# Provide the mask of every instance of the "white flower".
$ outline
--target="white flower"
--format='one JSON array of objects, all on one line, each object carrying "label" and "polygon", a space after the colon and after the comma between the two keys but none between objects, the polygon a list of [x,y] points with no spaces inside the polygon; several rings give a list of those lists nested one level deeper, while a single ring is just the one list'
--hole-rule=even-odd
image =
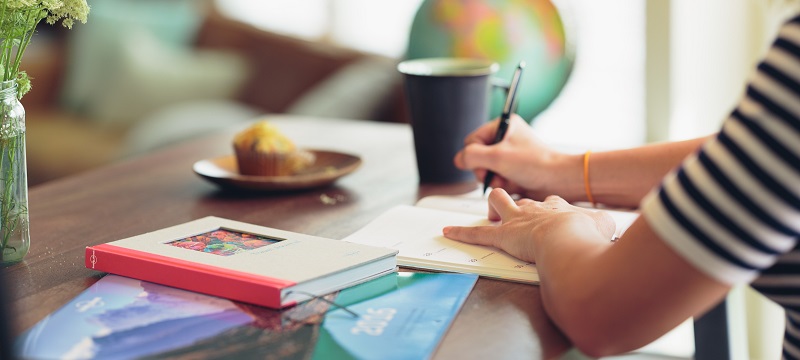
[{"label": "white flower", "polygon": [[86,22],[90,8],[85,0],[0,0],[0,69],[1,81],[16,79],[19,84],[18,91],[18,98],[30,89],[30,81],[25,73],[19,71],[19,67],[23,53],[30,42],[38,24],[43,19],[51,25],[61,20],[63,26],[71,28],[75,21]]},{"label": "white flower", "polygon": [[49,14],[46,20],[48,24],[54,24],[63,18],[62,25],[68,28],[71,28],[75,20],[86,23],[90,8],[85,0],[43,0],[42,5],[48,10]]}]

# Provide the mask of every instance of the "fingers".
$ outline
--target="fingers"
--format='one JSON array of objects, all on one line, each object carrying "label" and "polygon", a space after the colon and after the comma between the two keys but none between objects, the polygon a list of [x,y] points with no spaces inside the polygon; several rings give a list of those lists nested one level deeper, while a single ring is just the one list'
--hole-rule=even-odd
[{"label": "fingers", "polygon": [[466,170],[465,159],[464,160],[465,154],[465,149],[461,149],[463,150],[458,151],[454,157],[453,161],[456,167],[463,170]]},{"label": "fingers", "polygon": [[518,206],[523,206],[537,202],[529,198],[523,198],[515,201]]},{"label": "fingers", "polygon": [[459,152],[456,157],[455,160],[456,165],[463,169],[491,168],[493,164],[497,163],[497,157],[491,146],[475,143],[473,143],[468,145]]},{"label": "fingers", "polygon": [[497,125],[499,119],[495,119],[491,121],[484,124],[474,131],[465,137],[464,142],[465,147],[471,144],[476,143],[481,144],[488,145],[492,144],[496,133]]},{"label": "fingers", "polygon": [[[455,166],[459,169],[473,171],[478,182],[483,182],[488,170],[492,164],[496,164],[495,158],[488,146],[472,144],[458,152],[454,157],[453,161]],[[509,182],[500,175],[496,174],[490,185],[492,188],[500,187],[505,187]]]},{"label": "fingers", "polygon": [[[448,226],[443,229],[444,236],[451,239],[479,245],[496,246],[497,236],[497,228],[493,226],[461,227],[454,226]],[[509,216],[514,212],[518,210],[517,203],[506,191],[501,188],[495,188],[489,195],[489,206],[490,218],[495,217],[497,221],[502,217]],[[521,201],[526,202],[531,200],[526,199]]]},{"label": "fingers", "polygon": [[[466,169],[487,168],[487,161],[482,160],[487,151],[487,147],[493,144],[497,126],[498,119],[494,120],[483,125],[465,137],[464,142],[464,148],[455,155],[454,162],[459,169]],[[472,159],[476,157],[478,159]]]},{"label": "fingers", "polygon": [[[499,119],[500,118],[496,118],[491,121],[484,124],[465,137],[464,142],[465,146],[475,143],[487,145],[492,144],[496,135]],[[528,123],[521,117],[515,113],[511,115],[511,120],[508,134],[516,128],[522,126],[529,127]]]},{"label": "fingers", "polygon": [[489,206],[488,213],[488,219],[491,221],[501,221],[502,219],[501,217],[495,209],[491,206]]},{"label": "fingers", "polygon": [[482,168],[467,168],[465,161],[465,152],[463,149],[457,153],[454,158],[454,164],[458,169],[465,170],[471,170],[474,174],[476,178],[479,182],[483,182],[483,180],[486,176],[487,170]]},{"label": "fingers", "polygon": [[495,227],[491,226],[464,227],[456,226],[448,226],[443,229],[443,235],[450,239],[478,245],[494,246],[494,243],[497,230]]},{"label": "fingers", "polygon": [[[489,206],[488,220],[493,221],[498,221],[502,220],[502,219],[499,213],[491,206]],[[516,199],[515,204],[519,207],[523,206],[536,202],[533,200],[528,198],[525,198],[517,200]]]},{"label": "fingers", "polygon": [[518,206],[512,197],[502,188],[495,188],[490,192],[488,200],[489,202],[490,215],[492,211],[502,219],[507,217],[518,210]]},{"label": "fingers", "polygon": [[563,200],[560,196],[551,194],[552,195],[548,195],[544,200],[546,202],[556,202],[560,200]]},{"label": "fingers", "polygon": [[549,195],[543,200],[543,204],[551,208],[560,208],[564,206],[570,205],[569,203],[559,196],[555,195]]},{"label": "fingers", "polygon": [[[464,147],[456,156],[454,160],[455,165],[462,169],[491,168],[489,167],[496,162],[496,155],[489,149],[494,143],[498,125],[499,117],[492,121],[484,124],[465,137],[464,142]],[[518,132],[521,127],[530,127],[518,114],[512,114],[511,122],[506,134],[505,138],[513,137],[515,132]]]}]

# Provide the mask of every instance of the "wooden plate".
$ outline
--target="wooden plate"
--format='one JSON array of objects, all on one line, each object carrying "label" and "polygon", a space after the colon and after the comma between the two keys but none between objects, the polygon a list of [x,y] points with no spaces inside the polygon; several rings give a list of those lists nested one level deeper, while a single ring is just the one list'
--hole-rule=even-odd
[{"label": "wooden plate", "polygon": [[203,178],[224,188],[230,188],[261,191],[271,191],[305,189],[329,185],[341,177],[350,173],[359,167],[362,159],[353,155],[338,152],[309,149],[304,149],[315,154],[315,163],[298,174],[287,176],[255,176],[239,174],[235,154],[197,161],[193,166],[194,172]]}]

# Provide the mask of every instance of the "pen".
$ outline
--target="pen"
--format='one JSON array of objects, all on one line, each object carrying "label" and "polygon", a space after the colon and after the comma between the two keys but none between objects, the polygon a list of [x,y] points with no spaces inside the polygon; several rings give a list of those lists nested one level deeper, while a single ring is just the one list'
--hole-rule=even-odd
[{"label": "pen", "polygon": [[[495,144],[503,140],[509,124],[509,119],[514,107],[517,91],[521,76],[522,71],[525,66],[525,62],[521,60],[514,73],[509,88],[507,96],[499,122],[494,140],[492,144]],[[491,171],[488,171],[484,179],[483,190],[484,196],[495,174]]]}]

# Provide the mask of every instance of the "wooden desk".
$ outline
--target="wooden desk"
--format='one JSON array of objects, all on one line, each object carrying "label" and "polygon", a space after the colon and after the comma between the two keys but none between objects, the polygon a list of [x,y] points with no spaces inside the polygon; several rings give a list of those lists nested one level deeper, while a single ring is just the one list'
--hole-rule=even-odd
[{"label": "wooden desk", "polygon": [[[362,167],[330,187],[283,194],[234,194],[221,191],[192,172],[192,165],[196,160],[233,153],[229,143],[236,129],[108,167],[38,186],[30,190],[31,250],[24,262],[3,270],[9,277],[17,320],[15,332],[20,333],[62,306],[104,275],[84,267],[84,246],[116,240],[211,215],[272,227],[337,239],[345,237],[394,205],[412,204],[420,197],[435,194],[456,194],[474,190],[478,184],[418,185],[410,128],[406,125],[343,120],[282,117],[272,121],[301,146],[349,152],[363,157]],[[570,348],[567,341],[548,319],[543,310],[538,287],[481,278],[433,357],[440,359],[475,358],[509,359],[557,357]],[[321,200],[326,196],[337,200],[335,204]]]}]

